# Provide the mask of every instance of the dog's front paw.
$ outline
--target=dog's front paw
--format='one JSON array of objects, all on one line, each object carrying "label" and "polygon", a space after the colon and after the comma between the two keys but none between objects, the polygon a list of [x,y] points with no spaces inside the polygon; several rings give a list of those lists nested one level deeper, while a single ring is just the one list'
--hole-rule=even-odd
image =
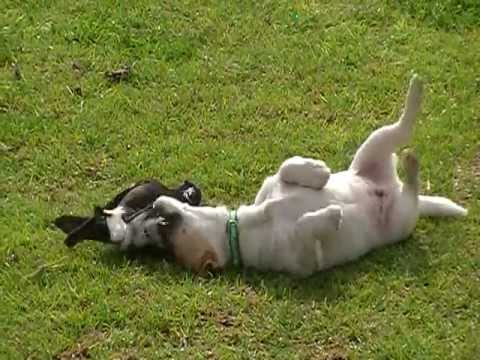
[{"label": "dog's front paw", "polygon": [[331,222],[332,226],[336,229],[334,230],[339,230],[341,227],[343,219],[343,210],[341,206],[337,205],[329,205],[325,210],[328,217]]}]

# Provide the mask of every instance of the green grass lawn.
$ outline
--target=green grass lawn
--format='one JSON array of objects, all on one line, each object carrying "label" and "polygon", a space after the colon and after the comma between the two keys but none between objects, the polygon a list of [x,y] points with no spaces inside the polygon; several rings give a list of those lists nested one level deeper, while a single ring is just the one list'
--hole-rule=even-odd
[{"label": "green grass lawn", "polygon": [[[476,0],[415,1],[411,0],[249,1],[134,1],[128,6],[112,1],[3,1],[0,16],[0,359],[87,358],[138,359],[142,358],[277,359],[472,359],[480,357],[480,5]],[[63,213],[89,214],[93,204],[102,204],[131,182],[153,176],[172,186],[187,178],[201,185],[205,201],[233,206],[252,201],[265,176],[272,173],[286,157],[296,154],[324,159],[334,171],[347,167],[358,145],[375,128],[397,118],[412,71],[418,72],[427,83],[423,111],[416,131],[414,147],[420,158],[424,193],[446,195],[469,208],[469,216],[461,221],[422,219],[407,242],[376,251],[357,262],[300,281],[281,274],[229,273],[204,280],[156,258],[132,258],[97,243],[87,242],[70,251],[63,244],[63,235],[50,226],[50,220]],[[104,73],[129,64],[130,77],[113,84]]]}]

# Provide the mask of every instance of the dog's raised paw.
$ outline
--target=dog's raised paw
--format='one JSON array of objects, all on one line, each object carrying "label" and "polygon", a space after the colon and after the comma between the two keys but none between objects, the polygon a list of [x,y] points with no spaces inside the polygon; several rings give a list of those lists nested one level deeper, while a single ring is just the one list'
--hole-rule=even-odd
[{"label": "dog's raised paw", "polygon": [[343,219],[343,210],[341,206],[337,205],[331,205],[326,208],[327,215],[330,219],[335,229],[335,230],[339,230],[341,227]]}]

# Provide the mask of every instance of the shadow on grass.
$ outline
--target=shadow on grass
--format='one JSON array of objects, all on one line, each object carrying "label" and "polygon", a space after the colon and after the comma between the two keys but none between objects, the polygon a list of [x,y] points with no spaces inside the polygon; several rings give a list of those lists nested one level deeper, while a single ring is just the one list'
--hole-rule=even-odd
[{"label": "shadow on grass", "polygon": [[[287,294],[301,300],[320,300],[325,302],[334,303],[345,300],[352,296],[359,290],[359,284],[367,279],[370,287],[372,278],[386,286],[393,279],[403,279],[407,273],[409,278],[416,276],[424,271],[426,260],[426,251],[419,246],[414,237],[410,237],[407,241],[376,250],[353,262],[319,272],[307,278],[302,279],[271,273],[264,274],[253,273],[246,279],[252,287],[266,287],[271,295],[282,298]],[[288,286],[287,292],[284,287]]]},{"label": "shadow on grass", "polygon": [[126,266],[134,264],[142,266],[148,270],[155,271],[159,270],[158,263],[164,262],[173,263],[174,259],[172,255],[157,247],[153,246],[149,246],[137,249],[133,249],[126,251],[122,251],[115,247],[109,245],[101,251],[98,259],[107,266],[117,268],[120,266]]},{"label": "shadow on grass", "polygon": [[[386,287],[392,280],[408,281],[423,282],[421,274],[427,265],[427,250],[416,241],[415,236],[411,236],[408,240],[376,250],[356,261],[324,271],[319,272],[307,278],[298,278],[281,273],[267,272],[261,272],[253,270],[240,271],[233,269],[229,269],[223,273],[215,275],[228,283],[238,284],[239,276],[246,285],[258,291],[266,292],[275,299],[294,298],[301,301],[320,301],[334,303],[345,300],[354,295],[358,288],[358,284],[368,278],[373,279]],[[105,249],[98,258],[104,265],[115,268],[127,266],[144,267],[147,272],[153,274],[160,271],[164,271],[172,278],[180,283],[185,279],[185,270],[178,266],[173,264],[173,258],[167,255],[158,248],[153,247],[144,249],[126,252],[122,252],[114,248]]]}]

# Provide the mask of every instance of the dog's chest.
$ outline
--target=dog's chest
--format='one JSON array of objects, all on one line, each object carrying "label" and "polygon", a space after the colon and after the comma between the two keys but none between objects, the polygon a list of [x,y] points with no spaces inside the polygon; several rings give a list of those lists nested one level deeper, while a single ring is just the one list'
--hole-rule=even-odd
[{"label": "dog's chest", "polygon": [[305,208],[301,207],[299,201],[288,201],[287,199],[273,203],[269,210],[269,221],[265,223],[261,232],[256,234],[263,240],[258,242],[262,244],[260,254],[257,258],[258,267],[278,271],[298,272],[299,268],[303,260],[298,258],[298,253],[301,252],[302,243],[295,238],[295,228],[297,219],[305,212]]}]

